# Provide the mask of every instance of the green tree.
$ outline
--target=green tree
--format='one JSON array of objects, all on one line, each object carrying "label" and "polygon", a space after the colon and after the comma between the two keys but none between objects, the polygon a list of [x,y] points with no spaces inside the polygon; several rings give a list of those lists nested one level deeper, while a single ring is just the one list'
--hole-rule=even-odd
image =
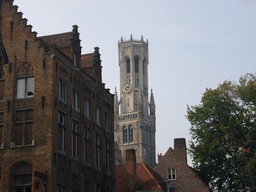
[{"label": "green tree", "polygon": [[199,174],[214,190],[223,191],[236,191],[240,190],[245,191],[252,190],[256,190],[256,184],[255,180],[256,176],[256,118],[256,77],[252,74],[248,74],[240,78],[239,83],[228,81],[221,84],[215,89],[206,89],[206,90],[199,105],[193,106],[187,108],[187,118],[191,124],[190,132],[192,137],[190,145],[190,153],[193,159],[193,166]]}]

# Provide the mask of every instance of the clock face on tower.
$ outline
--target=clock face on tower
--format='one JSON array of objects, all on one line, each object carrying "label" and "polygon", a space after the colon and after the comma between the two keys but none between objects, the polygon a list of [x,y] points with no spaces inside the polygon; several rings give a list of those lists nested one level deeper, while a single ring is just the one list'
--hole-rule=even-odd
[{"label": "clock face on tower", "polygon": [[126,84],[124,87],[124,92],[127,94],[131,92],[132,90],[132,88],[130,84]]}]

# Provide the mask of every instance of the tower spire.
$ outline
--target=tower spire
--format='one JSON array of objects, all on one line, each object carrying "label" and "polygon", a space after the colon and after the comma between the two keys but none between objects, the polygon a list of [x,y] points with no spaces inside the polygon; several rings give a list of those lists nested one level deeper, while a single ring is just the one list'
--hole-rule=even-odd
[{"label": "tower spire", "polygon": [[153,89],[151,89],[150,102],[149,104],[150,108],[150,115],[155,116],[155,104],[154,100]]},{"label": "tower spire", "polygon": [[115,111],[113,111],[117,114],[119,114],[119,105],[118,98],[117,89],[115,85],[115,89],[114,100],[114,105],[115,109],[114,107]]}]

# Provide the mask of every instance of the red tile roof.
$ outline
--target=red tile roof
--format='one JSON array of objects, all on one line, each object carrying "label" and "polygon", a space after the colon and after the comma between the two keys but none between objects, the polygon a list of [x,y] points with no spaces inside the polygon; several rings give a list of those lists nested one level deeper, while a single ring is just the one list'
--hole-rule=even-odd
[{"label": "red tile roof", "polygon": [[[163,181],[162,177],[150,168],[145,164],[143,163],[139,163],[141,164],[136,164],[136,174],[135,179],[136,177],[136,182],[138,183],[137,190],[142,190],[157,189],[161,189],[163,190],[158,181]],[[128,184],[129,182],[128,180],[130,177],[127,172],[127,168],[126,165],[122,165],[120,166],[116,166],[115,170],[116,178],[116,192],[128,192],[129,190]]]}]

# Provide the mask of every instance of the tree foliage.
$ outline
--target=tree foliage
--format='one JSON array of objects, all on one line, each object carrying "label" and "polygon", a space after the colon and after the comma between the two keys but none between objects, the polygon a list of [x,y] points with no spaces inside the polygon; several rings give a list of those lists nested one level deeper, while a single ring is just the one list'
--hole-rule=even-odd
[{"label": "tree foliage", "polygon": [[240,191],[256,190],[256,119],[256,76],[252,74],[248,74],[240,78],[239,83],[227,81],[221,84],[215,89],[206,89],[200,104],[196,106],[187,107],[187,117],[191,124],[190,132],[192,137],[190,145],[190,153],[193,159],[193,163],[194,167],[204,179],[214,190],[223,191]]}]

